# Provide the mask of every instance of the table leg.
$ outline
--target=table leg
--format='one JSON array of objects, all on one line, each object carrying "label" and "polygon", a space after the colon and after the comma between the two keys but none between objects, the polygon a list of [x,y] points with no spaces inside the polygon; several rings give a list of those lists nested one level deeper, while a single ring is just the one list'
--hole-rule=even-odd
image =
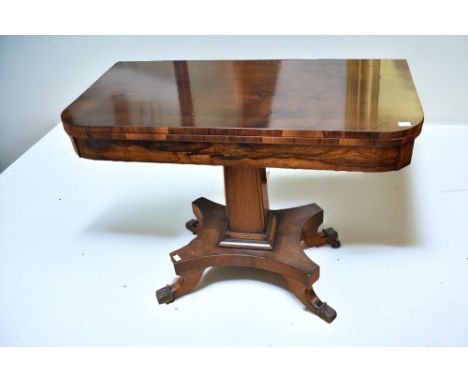
[{"label": "table leg", "polygon": [[[197,236],[189,244],[171,253],[170,257],[179,278],[176,282],[157,291],[158,303],[169,303],[192,290],[200,280],[205,269],[214,266],[232,265],[258,268],[278,273],[286,279],[289,289],[304,305],[321,318],[328,322],[333,321],[337,313],[317,297],[312,287],[319,277],[319,267],[304,253],[303,248],[328,244],[338,248],[339,244],[336,232],[330,228],[318,232],[323,219],[323,210],[315,204],[280,210],[269,210],[268,205],[265,170],[248,168],[225,169],[226,207],[201,197],[193,202],[193,209],[196,219],[190,220],[185,226]],[[246,179],[245,187],[240,187]]]}]

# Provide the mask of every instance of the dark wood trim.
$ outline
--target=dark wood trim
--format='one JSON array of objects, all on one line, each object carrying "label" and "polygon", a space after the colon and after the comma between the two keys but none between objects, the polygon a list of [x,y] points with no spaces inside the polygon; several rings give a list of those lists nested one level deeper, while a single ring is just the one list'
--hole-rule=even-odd
[{"label": "dark wood trim", "polygon": [[63,122],[64,130],[73,138],[92,138],[98,140],[121,140],[172,141],[176,142],[185,141],[192,142],[197,141],[218,143],[225,142],[276,144],[336,145],[357,146],[391,146],[401,144],[418,136],[422,129],[423,119],[419,123],[405,130],[391,131],[324,131],[294,130],[289,131],[227,128],[206,129],[200,128],[175,129],[167,128],[153,128],[135,127],[131,129],[117,127],[113,128],[101,126],[75,126],[67,122]]},{"label": "dark wood trim", "polygon": [[73,139],[78,155],[84,158],[103,160],[130,161],[231,166],[240,166],[289,168],[346,171],[378,172],[398,170],[410,163],[413,146],[412,140],[402,145],[383,147],[325,146],[241,144],[232,143],[176,142],[152,141],[120,141],[85,139]]}]

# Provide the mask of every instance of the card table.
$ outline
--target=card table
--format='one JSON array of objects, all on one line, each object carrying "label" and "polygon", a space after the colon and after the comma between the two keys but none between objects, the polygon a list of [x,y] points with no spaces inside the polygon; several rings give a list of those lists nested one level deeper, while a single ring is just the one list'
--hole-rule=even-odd
[{"label": "card table", "polygon": [[336,311],[314,293],[313,284],[319,277],[319,266],[304,253],[304,248],[330,245],[337,249],[341,244],[333,227],[320,229],[323,219],[323,210],[315,204],[279,210],[269,209],[266,167],[320,170],[373,172],[396,171],[410,164],[415,138],[420,134],[423,123],[423,113],[406,60],[353,59],[341,60],[315,60],[156,61],[116,63],[69,106],[62,112],[61,119],[77,154],[85,159],[211,165],[223,165],[226,202],[225,207],[202,197],[192,203],[195,219],[189,220],[185,226],[196,236],[190,243],[169,255],[178,277],[175,282],[158,290],[156,296],[159,303],[169,303],[193,290],[208,267],[230,265],[258,268],[277,273],[284,277],[291,292],[312,312],[327,322],[332,322],[336,317]]}]

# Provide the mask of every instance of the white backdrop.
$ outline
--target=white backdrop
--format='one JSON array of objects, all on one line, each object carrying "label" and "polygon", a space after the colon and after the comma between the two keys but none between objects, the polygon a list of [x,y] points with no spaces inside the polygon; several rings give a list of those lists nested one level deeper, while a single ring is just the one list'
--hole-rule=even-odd
[{"label": "white backdrop", "polygon": [[115,36],[73,36],[69,37],[41,36],[0,37],[0,171],[2,171],[59,122],[61,111],[117,60],[196,59],[287,58],[407,58],[409,63],[425,113],[426,122],[468,124],[468,36],[462,36],[285,36]]},{"label": "white backdrop", "polygon": [[[466,170],[468,161],[467,37],[30,37],[9,37],[0,39],[0,106],[0,158],[5,166],[53,126],[57,126],[0,175],[0,346],[102,345],[219,346],[351,345],[356,346],[468,346],[468,241],[464,240],[468,227],[468,179]],[[201,195],[223,204],[224,194],[221,167],[82,160],[74,152],[68,136],[58,122],[61,110],[117,60],[205,58],[276,58],[280,57],[387,57],[408,59],[427,116],[421,136],[416,140],[411,166],[397,172],[371,174],[269,169],[269,189],[271,208],[285,208],[315,202],[325,210],[324,227],[333,226],[339,233],[343,245],[338,251],[327,247],[308,249],[308,255],[321,266],[321,277],[315,286],[317,293],[339,312],[337,320],[330,326],[310,314],[284,287],[284,282],[275,275],[248,269],[218,268],[207,272],[198,292],[167,305],[158,305],[153,292],[175,278],[168,253],[186,244],[193,236],[184,227],[185,221],[193,217],[189,203]]]}]

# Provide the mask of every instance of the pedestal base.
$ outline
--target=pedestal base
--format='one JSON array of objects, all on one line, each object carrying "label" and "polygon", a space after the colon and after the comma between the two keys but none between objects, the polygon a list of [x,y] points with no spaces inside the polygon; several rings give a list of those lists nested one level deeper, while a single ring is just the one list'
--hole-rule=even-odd
[{"label": "pedestal base", "polygon": [[159,303],[169,303],[192,290],[199,282],[204,272],[208,267],[228,265],[252,267],[274,272],[284,277],[290,290],[304,305],[321,318],[328,322],[332,322],[336,317],[335,310],[319,299],[311,286],[319,277],[319,268],[303,251],[303,247],[318,246],[329,243],[334,247],[340,246],[337,235],[333,229],[327,229],[319,233],[318,229],[323,220],[323,210],[315,204],[308,205],[295,208],[271,211],[276,216],[277,224],[275,238],[271,250],[221,247],[219,243],[223,239],[227,216],[225,206],[215,203],[204,198],[200,198],[193,202],[193,209],[197,219],[189,221],[186,226],[197,236],[189,244],[171,253],[170,257],[174,265],[175,271],[179,277],[176,282],[157,291],[156,295]]}]

